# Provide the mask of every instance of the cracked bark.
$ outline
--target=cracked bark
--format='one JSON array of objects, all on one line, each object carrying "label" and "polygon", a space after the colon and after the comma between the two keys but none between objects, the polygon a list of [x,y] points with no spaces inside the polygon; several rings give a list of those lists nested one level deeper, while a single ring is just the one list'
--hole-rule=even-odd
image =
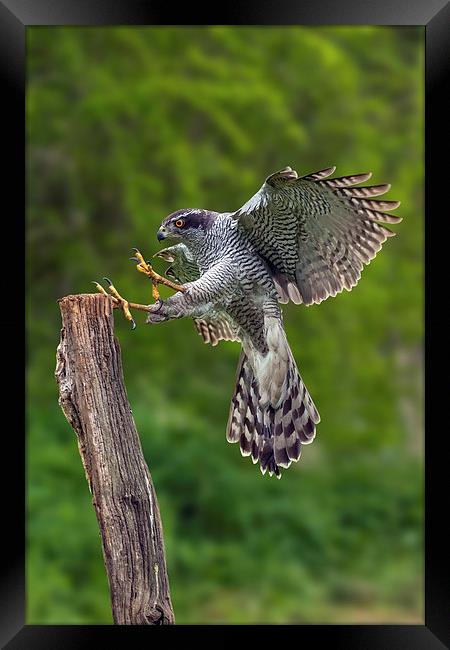
[{"label": "cracked bark", "polygon": [[82,460],[100,530],[105,564],[110,589],[113,617],[115,624],[161,625],[175,623],[170,596],[163,539],[162,524],[153,483],[145,460],[127,396],[123,378],[120,347],[114,336],[113,306],[111,298],[98,294],[69,295],[59,300],[63,326],[57,353],[56,379],[59,387],[59,403],[69,423],[75,431]]}]

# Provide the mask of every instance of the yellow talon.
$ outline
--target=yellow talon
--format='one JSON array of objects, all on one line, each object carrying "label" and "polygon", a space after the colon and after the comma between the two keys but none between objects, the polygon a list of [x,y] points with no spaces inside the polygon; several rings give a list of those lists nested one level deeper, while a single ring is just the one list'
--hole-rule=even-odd
[{"label": "yellow talon", "polygon": [[154,271],[151,264],[147,263],[138,249],[134,248],[134,255],[131,259],[138,262],[137,267],[136,267],[138,271],[145,274],[152,282],[152,295],[155,300],[160,300],[160,295],[157,286],[158,284],[162,284],[171,288],[176,291],[184,292],[187,289],[181,285],[176,284]]},{"label": "yellow talon", "polygon": [[[134,255],[131,259],[137,263],[137,270],[143,273],[149,278],[152,283],[152,295],[155,302],[160,301],[160,294],[158,288],[158,284],[162,284],[171,288],[174,290],[183,292],[187,290],[184,286],[176,284],[153,270],[151,264],[147,263],[138,249],[134,248]],[[104,279],[108,284],[109,293],[97,282],[93,282],[97,290],[102,294],[106,296],[112,296],[113,304],[115,308],[120,308],[123,312],[125,316],[132,324],[132,329],[135,329],[136,325],[129,308],[150,313],[152,310],[153,306],[129,302],[122,297],[109,279],[105,277]]]},{"label": "yellow talon", "polygon": [[[129,302],[122,297],[109,279],[105,277],[104,279],[108,284],[108,288],[110,293],[113,297],[114,302],[114,306],[118,307],[122,310],[124,314],[126,319],[132,323],[132,329],[135,329],[136,325],[129,308]],[[94,283],[98,291],[104,295],[108,296],[109,295],[105,289],[99,283],[95,282]]]},{"label": "yellow talon", "polygon": [[107,281],[109,285],[109,290],[112,295],[118,300],[122,302],[126,302],[120,295],[112,283],[105,278]]},{"label": "yellow talon", "polygon": [[137,262],[138,262],[138,265],[143,267],[143,270],[149,270],[149,267],[144,259],[142,255],[138,249],[133,249],[135,253],[135,257]]},{"label": "yellow talon", "polygon": [[108,296],[108,295],[107,291],[98,283],[99,282],[93,281],[93,283],[96,287],[97,291],[98,291],[103,294],[103,295]]}]

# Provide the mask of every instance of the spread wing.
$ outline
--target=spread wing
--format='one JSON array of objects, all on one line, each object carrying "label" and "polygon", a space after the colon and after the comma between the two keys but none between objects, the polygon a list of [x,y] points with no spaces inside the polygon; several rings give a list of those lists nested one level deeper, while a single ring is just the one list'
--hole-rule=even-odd
[{"label": "spread wing", "polygon": [[400,201],[375,200],[371,198],[385,193],[391,188],[388,184],[360,187],[355,186],[369,179],[372,173],[361,174],[329,179],[336,167],[328,168],[299,178],[297,172],[288,167],[268,177],[259,191],[243,206],[231,215],[247,233],[259,254],[269,263],[279,295],[279,301],[309,304],[317,303],[346,289],[350,291],[359,281],[363,267],[373,259],[387,238],[396,234],[379,222],[396,223],[402,219],[386,213],[400,206]]},{"label": "spread wing", "polygon": [[[227,313],[213,309],[209,309],[202,318],[194,318],[194,323],[198,333],[202,337],[204,342],[216,346],[220,340],[235,341],[240,341],[237,326]],[[197,280],[200,276],[200,270],[194,258],[187,247],[183,244],[178,244],[159,251],[154,255],[168,261],[171,265],[166,270],[165,274],[177,283],[182,284]]]}]

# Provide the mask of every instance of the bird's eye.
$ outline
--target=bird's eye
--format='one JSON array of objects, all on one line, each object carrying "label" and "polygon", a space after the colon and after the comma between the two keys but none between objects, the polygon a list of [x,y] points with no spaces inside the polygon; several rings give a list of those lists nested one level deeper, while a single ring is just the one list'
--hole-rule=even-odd
[{"label": "bird's eye", "polygon": [[185,223],[185,220],[181,219],[178,219],[175,221],[175,225],[179,228],[183,227]]}]

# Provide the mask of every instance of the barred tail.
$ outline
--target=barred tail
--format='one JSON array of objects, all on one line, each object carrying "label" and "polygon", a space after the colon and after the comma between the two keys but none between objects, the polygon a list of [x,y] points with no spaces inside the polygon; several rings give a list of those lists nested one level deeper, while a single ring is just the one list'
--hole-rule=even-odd
[{"label": "barred tail", "polygon": [[262,390],[246,353],[242,350],[237,371],[235,391],[232,398],[227,428],[227,440],[231,443],[239,442],[242,456],[251,456],[253,463],[259,462],[262,473],[281,477],[280,467],[287,468],[300,458],[302,444],[312,443],[316,433],[316,424],[320,421],[320,417],[299,373],[295,361],[285,338],[287,350],[287,360],[284,381],[279,398],[275,404],[268,401],[264,403],[261,399]]}]

